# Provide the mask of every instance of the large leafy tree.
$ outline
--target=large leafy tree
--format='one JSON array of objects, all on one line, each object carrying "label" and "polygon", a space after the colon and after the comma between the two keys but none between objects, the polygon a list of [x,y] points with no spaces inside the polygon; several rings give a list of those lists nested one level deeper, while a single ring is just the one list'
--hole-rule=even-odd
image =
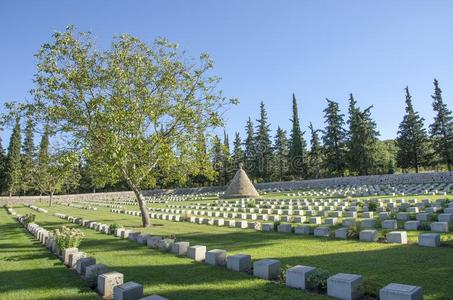
[{"label": "large leafy tree", "polygon": [[376,154],[378,137],[379,133],[376,129],[376,124],[371,117],[371,110],[373,106],[371,106],[362,111],[357,105],[357,103],[352,94],[350,94],[349,103],[349,117],[347,122],[349,126],[347,146],[348,146],[348,165],[353,173],[361,175],[368,175],[373,167]]},{"label": "large leafy tree", "polygon": [[274,153],[273,158],[274,172],[274,176],[278,181],[282,181],[288,172],[288,161],[289,145],[288,140],[286,136],[286,131],[278,127],[276,133],[274,140],[274,147],[273,145]]},{"label": "large leafy tree", "polygon": [[260,117],[257,121],[255,136],[255,166],[257,167],[255,170],[255,175],[259,178],[264,181],[269,181],[271,172],[272,148],[272,144],[270,136],[270,125],[268,122],[268,118],[266,110],[263,101],[260,104]]},{"label": "large leafy tree", "polygon": [[344,115],[340,111],[339,106],[337,102],[327,99],[327,106],[324,110],[324,117],[326,126],[324,130],[323,141],[325,152],[325,161],[326,167],[330,172],[332,174],[339,176],[343,176],[344,174],[346,156],[346,132],[344,128]]},{"label": "large leafy tree", "polygon": [[311,177],[316,179],[321,177],[322,175],[324,157],[323,154],[323,150],[319,136],[320,130],[314,128],[310,121],[309,128],[311,136],[310,141],[310,150],[308,154],[308,175]]},{"label": "large leafy tree", "polygon": [[17,116],[10,140],[8,148],[8,153],[6,158],[5,167],[5,188],[9,195],[11,196],[19,191],[21,186],[21,135],[20,118]]},{"label": "large leafy tree", "polygon": [[156,40],[153,45],[149,46],[136,38],[126,34],[115,37],[109,49],[102,51],[98,50],[90,33],[77,33],[70,26],[66,31],[54,33],[52,42],[44,44],[36,56],[38,61],[38,71],[35,77],[36,87],[33,92],[35,99],[34,105],[41,109],[43,116],[53,128],[71,138],[73,145],[89,150],[96,149],[91,158],[97,162],[102,172],[110,172],[112,178],[122,179],[135,194],[141,212],[143,227],[149,226],[149,215],[141,189],[155,184],[159,165],[162,169],[173,170],[172,165],[179,157],[176,151],[195,143],[198,130],[222,125],[220,110],[227,104],[235,101],[226,99],[216,88],[219,78],[207,75],[213,67],[213,63],[207,54],[200,55],[199,60],[188,59],[175,45],[163,39]]},{"label": "large leafy tree", "polygon": [[430,133],[432,140],[434,149],[441,162],[447,164],[449,172],[451,170],[451,166],[453,162],[453,118],[451,110],[449,110],[446,103],[444,103],[442,96],[442,91],[439,86],[437,79],[434,79],[434,95],[431,96],[433,100],[432,106],[435,113],[434,122],[430,126]]},{"label": "large leafy tree", "polygon": [[293,92],[292,99],[292,116],[291,120],[292,124],[292,128],[290,134],[289,145],[289,173],[293,176],[299,178],[304,176],[306,172],[306,143],[303,137],[303,133],[301,130],[298,112],[297,100]]},{"label": "large leafy tree", "polygon": [[34,163],[35,157],[34,134],[34,128],[35,124],[31,112],[27,112],[27,118],[26,125],[24,133],[24,142],[22,146],[22,150],[21,179],[21,188],[24,194],[33,190],[34,186],[33,171],[35,167]]},{"label": "large leafy tree", "polygon": [[420,117],[418,113],[414,109],[411,96],[408,87],[405,88],[406,95],[405,104],[406,102],[405,114],[401,123],[400,122],[397,138],[397,142],[399,149],[397,155],[397,161],[399,166],[404,169],[414,168],[417,174],[421,165],[422,167],[426,162],[428,154],[428,139],[426,131],[424,127],[424,118]]}]

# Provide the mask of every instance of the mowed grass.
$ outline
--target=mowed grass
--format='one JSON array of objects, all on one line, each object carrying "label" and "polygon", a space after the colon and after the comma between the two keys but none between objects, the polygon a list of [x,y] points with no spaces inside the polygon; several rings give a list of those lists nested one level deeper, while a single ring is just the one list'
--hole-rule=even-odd
[{"label": "mowed grass", "polygon": [[[302,299],[315,300],[328,299],[328,297],[314,294],[310,294],[294,289],[289,289],[282,285],[255,278],[247,274],[228,271],[224,268],[210,266],[203,263],[198,263],[186,258],[177,257],[169,253],[163,253],[132,242],[105,235],[86,228],[82,228],[86,236],[80,247],[81,251],[85,251],[88,255],[96,258],[98,263],[103,263],[113,270],[123,273],[126,281],[133,281],[143,284],[145,295],[158,294],[171,299],[290,299]],[[50,214],[36,213],[36,223],[48,229],[59,228],[62,224],[71,227],[78,227],[78,226],[55,217]],[[17,212],[22,214],[35,212],[27,208],[16,208]],[[109,213],[92,212],[91,217],[97,216],[100,220],[104,214],[108,218]],[[49,211],[61,211],[67,207],[56,206]],[[89,211],[74,209],[69,210],[82,214]],[[131,225],[137,225],[137,219],[129,219]],[[26,266],[28,262],[24,261],[21,265]],[[65,270],[70,274],[71,270]]]},{"label": "mowed grass", "polygon": [[98,299],[97,295],[92,291],[85,287],[84,283],[80,277],[66,268],[55,256],[51,255],[49,251],[38,242],[10,216],[6,214],[5,210],[1,208],[0,213],[0,299],[4,300],[43,299],[87,299]]},{"label": "mowed grass", "polygon": [[[447,242],[447,247],[429,248],[420,247],[415,243],[418,233],[410,232],[411,245],[403,245],[334,240],[309,236],[299,236],[292,234],[258,232],[249,230],[157,220],[152,220],[154,226],[144,229],[139,226],[140,218],[134,216],[110,213],[108,208],[100,208],[96,211],[85,210],[56,205],[49,209],[49,214],[37,213],[37,223],[50,228],[69,223],[52,216],[55,211],[109,224],[116,222],[135,230],[163,236],[175,234],[178,240],[190,241],[192,245],[198,244],[206,245],[208,249],[226,249],[229,254],[244,253],[252,255],[253,260],[268,258],[275,258],[281,260],[283,266],[305,265],[318,267],[327,270],[332,274],[339,273],[350,273],[364,275],[368,289],[375,290],[392,282],[422,286],[425,291],[425,299],[453,299],[453,248],[448,241],[452,238],[451,234],[442,234],[442,239]],[[135,280],[144,284],[146,293],[157,293],[172,299],[259,299],[264,298],[281,299],[317,299],[314,294],[307,294],[253,278],[247,275],[230,272],[222,268],[211,267],[169,254],[163,254],[125,240],[121,240],[86,229],[87,239],[81,244],[81,249],[96,257],[98,261],[114,267],[114,269],[125,273],[127,280]],[[35,212],[27,208],[15,209],[20,213]]]}]

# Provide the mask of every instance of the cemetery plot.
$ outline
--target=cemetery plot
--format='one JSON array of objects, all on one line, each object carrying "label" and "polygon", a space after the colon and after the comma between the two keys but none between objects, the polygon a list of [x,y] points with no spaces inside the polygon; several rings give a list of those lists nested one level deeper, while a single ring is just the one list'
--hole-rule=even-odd
[{"label": "cemetery plot", "polygon": [[[435,299],[440,295],[448,295],[452,288],[446,278],[450,278],[449,270],[442,269],[445,261],[451,255],[451,233],[439,233],[429,230],[420,231],[404,229],[407,222],[417,221],[418,214],[427,214],[437,217],[449,210],[449,203],[441,191],[436,197],[421,190],[417,196],[397,196],[340,198],[331,194],[302,197],[303,191],[267,194],[256,200],[235,199],[231,200],[205,199],[201,196],[174,195],[149,198],[150,214],[160,214],[163,219],[153,219],[154,227],[144,229],[139,227],[138,211],[132,199],[121,199],[97,201],[91,205],[97,207],[97,211],[59,205],[49,208],[47,214],[39,213],[38,218],[58,219],[51,215],[57,213],[93,221],[94,229],[102,230],[102,224],[118,223],[125,227],[128,235],[125,241],[137,245],[148,236],[176,236],[175,247],[162,245],[174,253],[185,256],[191,246],[206,246],[204,259],[227,270],[234,266],[224,265],[222,248],[226,250],[228,255],[242,254],[251,256],[252,260],[273,259],[280,261],[282,267],[302,265],[328,271],[330,275],[340,273],[357,274],[363,277],[368,287],[371,283],[378,294],[380,288],[393,283],[423,287],[424,299]],[[340,239],[341,233],[347,238],[349,227],[342,226],[344,221],[361,224],[365,220],[361,239],[373,242],[345,241]],[[178,215],[187,217],[187,209],[195,213],[181,222],[164,220],[164,215]],[[280,217],[280,226],[273,226],[279,221],[260,220],[263,215]],[[243,223],[260,223],[262,228],[243,229]],[[297,225],[294,220],[282,222],[283,217],[306,217]],[[380,237],[384,231],[387,237],[387,243],[375,242],[375,234]],[[302,228],[308,228],[306,236],[292,233],[293,227],[296,232]],[[398,220],[398,213],[409,213],[409,220]],[[442,246],[436,249],[417,245],[429,246],[437,244],[437,233]],[[168,290],[147,290],[168,297]],[[233,217],[215,217],[216,213],[237,214]],[[129,211],[129,214],[114,214],[111,209]],[[396,223],[396,228],[381,229],[387,220],[386,226]],[[263,232],[265,225],[271,223],[270,232]],[[18,213],[31,209],[26,208],[15,208]],[[190,223],[190,217],[198,218],[197,223]],[[334,208],[326,214],[325,209],[330,206]],[[427,224],[439,222],[430,218]],[[225,220],[223,226],[219,226],[221,218]],[[415,274],[414,269],[425,271]],[[412,245],[399,245],[407,241]],[[241,268],[238,261],[235,268]],[[155,247],[159,250],[159,240]],[[190,267],[185,272],[192,272]],[[426,259],[420,260],[420,255]]]}]

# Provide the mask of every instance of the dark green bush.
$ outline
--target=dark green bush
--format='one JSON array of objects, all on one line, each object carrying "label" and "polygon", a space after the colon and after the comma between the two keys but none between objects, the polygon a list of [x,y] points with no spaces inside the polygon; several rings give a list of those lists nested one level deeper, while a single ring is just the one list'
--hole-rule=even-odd
[{"label": "dark green bush", "polygon": [[315,290],[321,292],[325,292],[327,289],[327,279],[331,276],[329,272],[325,270],[321,269],[317,269],[307,277],[307,285],[310,290]]},{"label": "dark green bush", "polygon": [[124,228],[123,227],[122,225],[117,223],[112,223],[114,224],[110,224],[108,230],[109,234],[113,234],[112,235],[115,233],[116,229],[120,228]]}]

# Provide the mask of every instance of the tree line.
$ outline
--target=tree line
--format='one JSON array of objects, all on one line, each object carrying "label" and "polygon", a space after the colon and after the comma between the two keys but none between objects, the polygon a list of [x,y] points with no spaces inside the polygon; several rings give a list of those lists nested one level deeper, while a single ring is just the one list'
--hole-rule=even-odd
[{"label": "tree line", "polygon": [[[36,55],[37,71],[34,78],[35,87],[31,92],[33,100],[28,103],[8,103],[0,122],[13,128],[7,151],[0,145],[0,190],[3,195],[50,195],[61,193],[125,190],[134,190],[141,210],[146,213],[141,189],[219,185],[227,184],[241,163],[254,182],[310,179],[315,178],[408,172],[432,169],[451,169],[453,145],[453,115],[443,100],[439,83],[435,79],[432,100],[435,119],[426,129],[425,121],[414,109],[409,89],[406,87],[406,110],[395,140],[380,141],[376,123],[372,117],[372,107],[361,108],[351,93],[347,114],[341,113],[338,102],[328,99],[324,111],[324,128],[316,128],[310,123],[308,127],[310,139],[306,141],[299,117],[298,104],[294,94],[292,98],[291,130],[287,132],[279,126],[273,135],[264,102],[260,103],[258,120],[246,120],[244,137],[236,132],[231,140],[226,131],[222,137],[212,134],[214,128],[224,127],[222,113],[226,106],[238,104],[236,99],[227,99],[216,87],[220,78],[209,75],[214,65],[208,54],[203,53],[196,59],[187,58],[177,45],[159,38],[151,46],[128,34],[115,37],[108,49],[98,50],[91,32],[78,32],[70,25],[65,31],[54,33],[50,42],[44,44]],[[35,137],[41,140],[38,145],[34,145]],[[143,220],[145,226],[150,220]]]}]

